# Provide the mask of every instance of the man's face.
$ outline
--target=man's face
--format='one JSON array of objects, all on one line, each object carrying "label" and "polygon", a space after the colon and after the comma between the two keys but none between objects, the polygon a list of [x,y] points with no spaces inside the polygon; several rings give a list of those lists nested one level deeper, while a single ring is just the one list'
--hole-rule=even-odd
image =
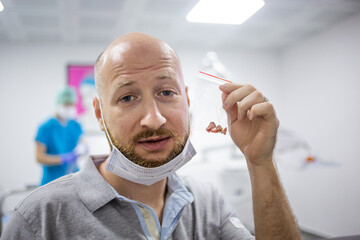
[{"label": "man's face", "polygon": [[126,44],[114,48],[109,53],[102,69],[102,99],[103,117],[113,143],[127,158],[142,166],[149,167],[157,167],[171,160],[182,151],[189,135],[189,120],[187,92],[182,79],[176,56],[168,49],[161,46],[134,46],[130,44]]}]

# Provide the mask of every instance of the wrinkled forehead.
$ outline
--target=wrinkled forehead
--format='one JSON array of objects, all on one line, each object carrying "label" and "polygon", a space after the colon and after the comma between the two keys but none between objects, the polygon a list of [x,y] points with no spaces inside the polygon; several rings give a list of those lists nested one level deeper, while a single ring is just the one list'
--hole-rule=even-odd
[{"label": "wrinkled forehead", "polygon": [[145,69],[159,65],[163,64],[167,64],[175,70],[173,71],[180,71],[179,61],[177,56],[174,50],[164,42],[155,40],[141,41],[138,39],[133,40],[124,40],[116,42],[112,44],[105,50],[101,69],[103,75],[106,75],[107,72],[111,72],[111,69],[115,68],[119,71],[129,71]]},{"label": "wrinkled forehead", "polygon": [[109,45],[98,58],[95,65],[95,77],[96,87],[100,98],[102,98],[104,91],[107,91],[109,86],[111,86],[120,75],[126,74],[137,73],[151,69],[161,69],[164,65],[169,74],[177,80],[181,88],[185,93],[185,85],[179,59],[176,53],[169,45],[158,39],[148,35],[140,33],[130,33],[119,38]]}]

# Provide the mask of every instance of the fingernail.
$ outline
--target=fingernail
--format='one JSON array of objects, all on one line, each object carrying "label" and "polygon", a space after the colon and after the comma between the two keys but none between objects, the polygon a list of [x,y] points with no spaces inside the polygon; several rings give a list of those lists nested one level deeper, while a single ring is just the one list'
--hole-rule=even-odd
[{"label": "fingernail", "polygon": [[221,91],[227,91],[228,87],[228,86],[227,82],[226,84],[220,85],[219,88]]},{"label": "fingernail", "polygon": [[250,111],[249,116],[249,120],[252,120],[252,113]]}]

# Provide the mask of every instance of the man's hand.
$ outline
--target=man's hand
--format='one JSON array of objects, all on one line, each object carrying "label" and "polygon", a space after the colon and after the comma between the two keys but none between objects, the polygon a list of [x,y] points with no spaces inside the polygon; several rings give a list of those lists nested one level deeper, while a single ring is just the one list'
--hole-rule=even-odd
[{"label": "man's hand", "polygon": [[223,106],[228,116],[228,125],[230,134],[234,142],[245,155],[248,163],[250,177],[251,181],[255,230],[256,239],[267,239],[276,240],[290,239],[294,240],[301,239],[297,225],[296,220],[288,203],[276,170],[273,160],[273,154],[279,123],[274,108],[260,92],[250,85],[231,84],[220,85],[220,90],[223,91],[222,98],[223,102]]},{"label": "man's hand", "polygon": [[244,154],[246,157],[247,161],[253,165],[260,165],[271,162],[276,139],[277,131],[279,124],[275,111],[271,103],[267,102],[263,94],[250,85],[246,85],[231,83],[222,85],[218,88],[224,93],[222,95],[223,107],[227,113],[228,117],[228,125],[230,134],[234,142]]}]

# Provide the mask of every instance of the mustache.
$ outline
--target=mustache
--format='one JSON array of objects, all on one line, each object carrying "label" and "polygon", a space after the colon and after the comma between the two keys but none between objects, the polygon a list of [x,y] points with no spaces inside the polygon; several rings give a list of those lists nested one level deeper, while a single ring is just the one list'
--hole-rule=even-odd
[{"label": "mustache", "polygon": [[163,137],[161,136],[172,137],[177,137],[177,135],[175,132],[162,128],[154,130],[150,129],[146,129],[140,132],[131,138],[129,142],[131,146],[140,140],[151,137],[156,136]]}]

